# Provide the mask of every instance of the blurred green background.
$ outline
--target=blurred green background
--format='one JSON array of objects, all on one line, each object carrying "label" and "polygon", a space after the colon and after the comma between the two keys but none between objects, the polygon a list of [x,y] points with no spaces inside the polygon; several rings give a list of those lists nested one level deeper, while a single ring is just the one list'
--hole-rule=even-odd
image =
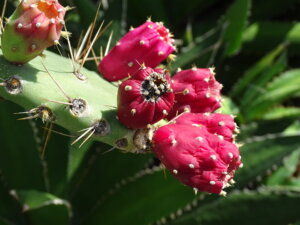
[{"label": "blurred green background", "polygon": [[[214,224],[233,225],[237,224],[274,225],[300,224],[300,49],[300,0],[208,0],[102,0],[100,13],[97,22],[98,26],[104,19],[105,24],[112,23],[96,43],[93,49],[98,57],[101,49],[105,50],[110,35],[113,30],[112,47],[131,26],[140,26],[149,16],[154,21],[163,21],[174,35],[178,48],[176,61],[167,65],[173,74],[179,66],[184,69],[192,66],[205,67],[212,66],[216,67],[216,79],[225,85],[222,93],[225,100],[221,112],[237,114],[236,120],[242,130],[237,140],[243,144],[241,151],[244,168],[237,172],[235,185],[228,189],[228,198],[200,193],[196,196],[189,187],[185,187],[160,167],[159,161],[150,154],[144,155],[123,154],[117,150],[104,154],[111,147],[100,143],[88,143],[81,148],[70,145],[70,138],[53,133],[47,148],[45,158],[41,157],[40,151],[44,143],[42,123],[36,120],[19,122],[13,113],[23,111],[19,107],[6,101],[0,101],[0,225],[20,224],[25,225],[122,225],[176,224],[181,225]],[[66,15],[66,24],[68,31],[72,33],[71,40],[72,45],[75,50],[80,38],[94,18],[99,2],[88,0],[59,0],[64,5],[75,7]],[[6,12],[7,18],[12,13],[18,1],[9,0]],[[67,42],[63,40],[59,49],[64,56],[69,57]],[[96,65],[92,60],[85,64],[90,70],[96,70]],[[61,128],[55,127],[57,131],[68,132]],[[50,50],[59,53],[57,47]]]}]

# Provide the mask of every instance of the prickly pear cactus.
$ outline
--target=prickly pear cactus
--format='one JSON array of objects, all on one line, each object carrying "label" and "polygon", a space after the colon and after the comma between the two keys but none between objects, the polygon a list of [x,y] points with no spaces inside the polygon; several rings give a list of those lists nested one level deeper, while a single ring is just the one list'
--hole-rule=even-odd
[{"label": "prickly pear cactus", "polygon": [[[0,225],[110,225],[123,224],[137,225],[254,224],[295,224],[300,221],[298,206],[300,198],[299,181],[299,123],[293,120],[295,115],[300,115],[296,107],[289,107],[282,101],[299,94],[299,68],[282,73],[287,65],[286,46],[280,45],[270,52],[263,54],[261,60],[245,71],[245,54],[242,48],[242,41],[253,39],[256,24],[252,24],[247,32],[245,32],[252,0],[236,0],[221,7],[226,12],[219,21],[221,25],[193,40],[189,24],[183,41],[178,40],[184,36],[176,29],[176,40],[163,22],[153,22],[149,19],[143,24],[130,30],[123,37],[110,35],[105,52],[97,51],[107,28],[102,23],[96,33],[98,13],[93,2],[86,0],[72,0],[77,8],[66,20],[65,30],[61,31],[64,25],[63,17],[67,8],[61,6],[57,0],[23,0],[13,15],[3,25],[4,17],[0,22],[1,39],[0,66]],[[112,0],[103,2],[105,19],[114,13],[122,17],[122,21],[114,21],[112,29],[117,33],[126,26],[126,10],[140,6],[136,12],[146,17],[144,1],[122,1],[122,12],[118,1]],[[173,27],[181,27],[187,21],[181,21],[178,15],[193,15],[193,10],[205,3],[197,0],[185,5],[178,1],[171,1],[176,17],[167,18],[170,12],[165,12],[166,22]],[[81,38],[77,36],[78,12],[85,25],[94,11],[96,18]],[[43,49],[53,44],[64,53],[69,48],[70,59]],[[76,31],[58,44],[59,37],[68,28]],[[234,77],[232,67],[241,79],[230,90]],[[91,60],[95,61],[94,72],[83,67]],[[179,46],[176,62],[171,54],[176,49],[175,42],[185,46]],[[157,6],[155,13],[164,7],[159,0],[150,4]],[[205,9],[212,19],[216,17],[215,10],[209,10],[206,4]],[[77,49],[71,49],[75,38],[80,39]],[[243,33],[250,33],[250,39],[241,38]],[[288,39],[296,42],[294,35]],[[282,213],[283,203],[287,211]],[[222,82],[225,88],[221,95]],[[235,64],[229,66],[231,59]],[[195,64],[204,66],[199,69]]]}]

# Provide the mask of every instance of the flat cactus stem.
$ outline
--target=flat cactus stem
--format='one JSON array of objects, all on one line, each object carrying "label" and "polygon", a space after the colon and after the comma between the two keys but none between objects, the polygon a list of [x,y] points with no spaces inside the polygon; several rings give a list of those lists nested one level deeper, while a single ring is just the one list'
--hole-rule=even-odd
[{"label": "flat cactus stem", "polygon": [[[17,104],[32,112],[37,115],[31,117],[42,117],[43,120],[49,120],[53,119],[54,123],[60,125],[79,137],[81,135],[86,132],[86,136],[82,137],[81,141],[88,137],[94,130],[95,132],[91,138],[108,144],[117,148],[129,151],[134,150],[133,138],[135,131],[125,128],[116,118],[116,104],[117,87],[101,78],[101,76],[96,73],[83,68],[79,72],[87,79],[81,80],[74,76],[72,63],[67,59],[45,50],[45,58],[38,57],[26,65],[18,66],[8,63],[4,58],[0,50],[0,96]],[[81,99],[85,101],[87,106],[81,115],[76,114],[83,108],[79,107],[72,113],[70,109],[70,105],[57,103],[55,102],[71,102],[75,99]],[[48,112],[38,115],[39,110],[35,110],[42,105],[41,109],[50,109],[50,113]],[[12,90],[8,91],[10,85],[7,85],[9,78],[18,78],[12,81]],[[14,88],[17,84],[19,79],[21,83],[21,89]],[[90,127],[90,132],[84,131],[79,131]],[[99,121],[100,121],[99,127],[95,127]],[[51,75],[47,74],[47,69]],[[52,102],[48,100],[57,101]]]}]

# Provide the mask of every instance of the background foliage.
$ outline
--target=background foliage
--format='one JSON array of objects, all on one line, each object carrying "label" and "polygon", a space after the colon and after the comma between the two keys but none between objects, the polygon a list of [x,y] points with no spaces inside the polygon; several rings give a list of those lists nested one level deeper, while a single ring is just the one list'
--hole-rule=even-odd
[{"label": "background foliage", "polygon": [[[299,206],[300,198],[300,110],[299,106],[300,88],[300,0],[226,0],[192,0],[188,1],[176,0],[102,0],[101,12],[97,22],[113,23],[95,44],[94,50],[99,56],[101,48],[105,50],[110,33],[113,31],[112,45],[132,26],[137,26],[145,21],[146,17],[151,16],[153,21],[162,21],[174,33],[178,46],[177,60],[168,66],[174,72],[178,67],[189,68],[193,65],[200,67],[215,66],[218,80],[224,84],[223,92],[225,100],[222,112],[236,114],[241,130],[238,140],[244,144],[241,150],[244,166],[237,174],[235,187],[229,189],[229,194],[227,198],[201,193],[195,195],[190,188],[183,186],[159,166],[159,162],[151,154],[145,155],[122,154],[116,150],[106,153],[111,147],[100,143],[88,143],[81,148],[70,145],[70,138],[53,133],[47,147],[46,154],[42,157],[41,150],[45,141],[43,125],[40,121],[17,121],[18,116],[12,114],[23,109],[6,101],[0,101],[0,225],[20,224],[25,225],[66,225],[105,225],[128,224],[132,225],[169,224],[188,225],[205,224],[300,224]],[[93,20],[98,3],[91,0],[61,0],[62,4],[77,7],[67,14],[67,28],[72,34],[72,46],[76,48],[80,35]],[[6,12],[7,17],[11,14],[17,2],[10,0]],[[68,57],[68,43],[63,42],[59,52]],[[95,70],[95,63],[91,61],[85,66]],[[56,126],[55,131],[68,132]],[[52,51],[58,52],[55,47]]]}]

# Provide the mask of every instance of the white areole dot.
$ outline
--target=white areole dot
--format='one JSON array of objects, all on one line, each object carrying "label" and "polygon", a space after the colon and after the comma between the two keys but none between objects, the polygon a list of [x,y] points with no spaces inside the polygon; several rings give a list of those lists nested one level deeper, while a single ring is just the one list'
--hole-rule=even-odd
[{"label": "white areole dot", "polygon": [[210,181],[210,183],[209,181],[210,185],[215,185],[217,183],[214,181]]},{"label": "white areole dot", "polygon": [[196,167],[192,164],[187,165],[190,166],[188,167],[192,169]]}]

